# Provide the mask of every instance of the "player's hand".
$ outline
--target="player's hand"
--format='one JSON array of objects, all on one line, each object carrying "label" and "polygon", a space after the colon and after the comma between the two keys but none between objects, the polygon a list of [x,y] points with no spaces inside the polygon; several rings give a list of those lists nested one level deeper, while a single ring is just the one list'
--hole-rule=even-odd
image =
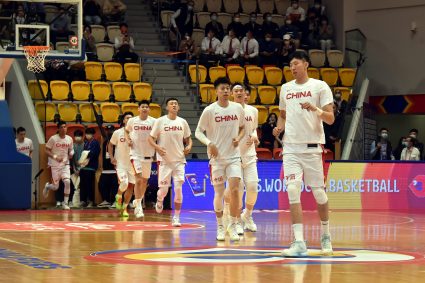
[{"label": "player's hand", "polygon": [[188,155],[190,152],[191,151],[191,147],[190,146],[186,146],[184,149],[184,151],[183,151],[185,155]]},{"label": "player's hand", "polygon": [[249,146],[253,144],[256,146],[258,146],[259,142],[258,137],[254,136],[250,136],[250,138],[248,139],[246,144]]},{"label": "player's hand", "polygon": [[234,147],[237,147],[239,144],[239,140],[237,138],[233,138],[232,143]]},{"label": "player's hand", "polygon": [[134,146],[133,145],[133,142],[130,137],[129,139],[128,137],[127,142],[130,147]]},{"label": "player's hand", "polygon": [[80,171],[79,170],[75,170],[74,174],[77,176],[79,176]]},{"label": "player's hand", "polygon": [[281,134],[282,130],[281,128],[275,127],[273,130],[273,136],[277,137]]},{"label": "player's hand", "polygon": [[111,164],[116,165],[117,165],[117,160],[113,157],[111,157]]},{"label": "player's hand", "polygon": [[215,144],[211,143],[208,146],[208,150],[210,153],[211,158],[214,158],[218,156],[218,150]]},{"label": "player's hand", "polygon": [[304,102],[306,103],[300,103],[301,108],[304,109],[308,111],[313,111],[311,112],[317,111],[317,107],[313,105],[308,102]]},{"label": "player's hand", "polygon": [[164,157],[166,154],[166,150],[164,148],[160,147],[161,148],[157,149],[157,153],[158,152],[160,156]]},{"label": "player's hand", "polygon": [[62,162],[63,160],[63,158],[59,156],[53,156],[53,159],[58,162]]}]

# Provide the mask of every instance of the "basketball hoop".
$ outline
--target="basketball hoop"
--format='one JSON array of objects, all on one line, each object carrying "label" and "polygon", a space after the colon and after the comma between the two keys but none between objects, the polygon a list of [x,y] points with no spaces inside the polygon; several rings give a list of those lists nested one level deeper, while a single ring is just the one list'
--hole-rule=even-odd
[{"label": "basketball hoop", "polygon": [[32,72],[37,73],[43,72],[46,70],[44,64],[45,58],[47,54],[50,50],[50,46],[24,46],[24,51],[26,58],[28,62],[27,69]]}]

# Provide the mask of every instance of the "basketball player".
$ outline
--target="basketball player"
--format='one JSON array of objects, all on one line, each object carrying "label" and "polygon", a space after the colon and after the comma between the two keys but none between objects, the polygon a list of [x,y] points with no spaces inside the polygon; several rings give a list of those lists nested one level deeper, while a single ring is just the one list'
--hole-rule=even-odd
[{"label": "basketball player", "polygon": [[[108,144],[108,152],[111,159],[111,163],[116,166],[116,172],[118,177],[119,183],[118,191],[116,195],[116,209],[120,210],[121,217],[130,217],[127,211],[127,207],[133,194],[133,192],[135,181],[135,177],[131,162],[130,161],[130,148],[126,140],[125,135],[125,126],[129,119],[133,117],[133,114],[130,112],[125,112],[122,116],[121,128],[117,130],[113,133],[109,143]],[[125,191],[125,199],[123,204],[122,200],[122,196]],[[115,146],[115,155],[114,153],[113,146]]]},{"label": "basketball player", "polygon": [[44,198],[47,198],[50,190],[56,191],[59,187],[59,181],[62,180],[64,184],[64,200],[62,203],[62,208],[66,210],[70,209],[68,205],[69,201],[70,187],[70,164],[69,160],[72,159],[74,153],[73,146],[73,141],[70,136],[66,135],[67,131],[66,123],[64,121],[60,121],[57,125],[58,129],[58,133],[54,136],[50,137],[46,145],[46,153],[48,157],[48,165],[51,169],[52,183],[46,183],[44,188],[43,193]]},{"label": "basketball player", "polygon": [[25,128],[21,127],[18,127],[17,130],[17,135],[15,140],[16,144],[16,147],[18,152],[28,156],[31,158],[32,158],[32,153],[34,149],[33,148],[33,144],[32,140],[26,137],[26,132]]},{"label": "basketball player", "polygon": [[181,227],[180,218],[180,213],[183,199],[182,190],[182,186],[184,182],[186,160],[184,156],[190,153],[192,147],[191,130],[186,120],[178,116],[179,109],[179,104],[177,98],[167,98],[166,103],[167,114],[156,120],[150,134],[149,141],[150,145],[156,148],[158,164],[158,183],[159,189],[157,193],[157,201],[155,206],[157,213],[161,213],[163,209],[163,201],[168,192],[168,189],[171,185],[171,177],[173,178],[174,190],[174,205],[175,209],[172,221],[172,226]]},{"label": "basketball player", "polygon": [[151,172],[151,164],[156,150],[148,143],[148,138],[156,119],[150,116],[149,115],[150,108],[149,107],[150,102],[146,100],[139,101],[139,115],[128,120],[126,127],[125,126],[126,139],[130,147],[130,159],[136,175],[136,182],[134,190],[135,192],[135,212],[136,218],[144,217],[143,208],[141,203],[145,193]]},{"label": "basketball player", "polygon": [[240,213],[239,196],[239,187],[242,175],[241,170],[240,152],[238,146],[240,141],[244,135],[244,110],[240,104],[229,101],[230,89],[230,83],[227,78],[223,77],[217,79],[214,84],[216,91],[218,100],[205,108],[198,123],[195,135],[198,140],[207,146],[207,150],[210,161],[211,179],[215,191],[214,202],[214,209],[216,213],[218,227],[217,228],[217,240],[221,241],[225,241],[225,231],[223,223],[223,203],[226,179],[230,190],[231,198],[230,207],[231,223],[227,229],[230,235],[231,241],[239,241],[240,238],[236,230],[237,218]]},{"label": "basketball player", "polygon": [[284,143],[283,159],[284,173],[290,206],[292,224],[295,240],[289,248],[283,251],[283,256],[307,256],[307,248],[303,236],[302,211],[300,200],[302,183],[304,178],[304,186],[310,186],[318,206],[318,211],[321,221],[321,245],[322,253],[326,255],[333,254],[329,230],[328,199],[325,190],[322,157],[323,150],[322,145],[326,143],[323,127],[323,122],[330,125],[334,123],[333,98],[331,90],[325,82],[308,77],[307,69],[309,65],[309,57],[303,52],[296,52],[291,56],[290,68],[295,80],[282,85],[279,104],[280,114],[277,125],[272,133],[277,136],[284,131],[283,143]]}]

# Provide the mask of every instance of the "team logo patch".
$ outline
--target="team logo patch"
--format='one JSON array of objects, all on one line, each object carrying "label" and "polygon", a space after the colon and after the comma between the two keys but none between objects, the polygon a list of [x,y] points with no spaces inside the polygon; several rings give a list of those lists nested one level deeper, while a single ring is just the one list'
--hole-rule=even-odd
[{"label": "team logo patch", "polygon": [[85,222],[49,221],[44,221],[40,222],[4,222],[0,223],[0,230],[7,231],[87,231],[91,232],[96,231],[154,231],[170,230],[191,229],[197,229],[204,228],[204,226],[196,224],[184,224],[180,227],[173,227],[171,223],[163,222],[139,222],[101,221]]},{"label": "team logo patch", "polygon": [[425,197],[425,175],[418,175],[413,179],[409,185],[409,188],[416,197],[420,197],[421,198]]},{"label": "team logo patch", "polygon": [[257,264],[327,264],[349,264],[377,262],[386,263],[418,263],[419,260],[423,260],[422,256],[418,254],[405,253],[371,250],[341,249],[335,250],[333,256],[322,256],[319,249],[309,249],[309,254],[305,257],[291,258],[286,258],[281,255],[283,247],[266,247],[262,248],[250,247],[222,248],[220,247],[199,247],[201,248],[157,249],[140,249],[116,250],[96,252],[85,258],[94,261],[112,263],[137,264],[150,265],[227,265],[232,264],[236,265]]}]

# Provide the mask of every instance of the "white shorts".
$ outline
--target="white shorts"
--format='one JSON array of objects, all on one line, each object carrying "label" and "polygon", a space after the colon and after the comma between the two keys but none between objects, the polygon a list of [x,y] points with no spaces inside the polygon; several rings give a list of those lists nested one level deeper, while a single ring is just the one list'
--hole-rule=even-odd
[{"label": "white shorts", "polygon": [[142,178],[146,179],[150,179],[149,178],[151,174],[151,163],[152,163],[151,159],[146,159],[132,158],[131,161],[135,174],[137,175],[141,174]]},{"label": "white shorts", "polygon": [[158,187],[170,187],[171,185],[171,176],[173,179],[174,184],[177,182],[184,182],[185,168],[186,163],[180,162],[172,162],[170,163],[158,162]]},{"label": "white shorts", "polygon": [[214,162],[214,164],[210,164],[210,175],[212,186],[222,184],[226,182],[228,178],[242,178],[241,158],[232,158],[234,159],[222,160]]},{"label": "white shorts", "polygon": [[284,153],[283,158],[284,176],[287,184],[294,181],[304,182],[305,186],[316,187],[324,187],[324,171],[323,166],[322,153]]},{"label": "white shorts", "polygon": [[134,171],[131,167],[130,169],[126,168],[117,168],[116,171],[118,179],[120,183],[122,182],[131,184],[135,184],[135,176]]},{"label": "white shorts", "polygon": [[241,164],[243,177],[243,181],[245,184],[253,182],[259,182],[257,166],[257,156],[248,156],[244,157],[241,157]]},{"label": "white shorts", "polygon": [[52,183],[52,184],[57,185],[59,184],[60,180],[69,179],[70,179],[70,166],[68,165],[64,165],[66,166],[56,167],[51,167]]}]

